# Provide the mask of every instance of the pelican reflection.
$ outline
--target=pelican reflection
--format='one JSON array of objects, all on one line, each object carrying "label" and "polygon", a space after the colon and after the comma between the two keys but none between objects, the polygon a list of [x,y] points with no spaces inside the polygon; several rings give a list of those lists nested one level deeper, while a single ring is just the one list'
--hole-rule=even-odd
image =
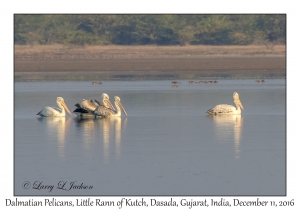
[{"label": "pelican reflection", "polygon": [[207,116],[213,119],[215,126],[215,132],[217,140],[221,142],[234,140],[234,144],[235,158],[239,158],[240,152],[240,146],[242,130],[243,122],[243,117],[240,115],[215,115],[211,116]]},{"label": "pelican reflection", "polygon": [[79,129],[76,129],[77,135],[81,135],[83,140],[84,145],[86,149],[91,149],[93,146],[96,140],[97,127],[96,129],[95,126],[96,126],[95,119],[93,118],[79,118],[77,117],[73,119],[76,121],[76,127]]},{"label": "pelican reflection", "polygon": [[72,118],[58,117],[56,118],[38,118],[39,121],[46,124],[47,130],[47,136],[54,140],[57,140],[58,154],[60,157],[64,157],[65,155],[65,149],[66,137],[66,133],[70,125],[71,119]]},{"label": "pelican reflection", "polygon": [[77,128],[78,135],[82,135],[85,146],[86,149],[91,150],[98,142],[102,143],[101,147],[103,148],[102,152],[104,157],[104,163],[108,163],[110,156],[115,154],[118,159],[121,155],[121,149],[122,131],[126,126],[127,118],[116,117],[110,118],[100,117],[102,118],[77,118],[73,119],[76,120],[78,129]]},{"label": "pelican reflection", "polygon": [[110,158],[110,155],[115,153],[118,159],[121,155],[121,148],[122,132],[126,127],[127,122],[127,118],[122,119],[121,117],[116,117],[112,118],[105,118],[97,119],[97,121],[101,130],[101,132],[103,136],[103,150],[104,160],[107,164]]}]

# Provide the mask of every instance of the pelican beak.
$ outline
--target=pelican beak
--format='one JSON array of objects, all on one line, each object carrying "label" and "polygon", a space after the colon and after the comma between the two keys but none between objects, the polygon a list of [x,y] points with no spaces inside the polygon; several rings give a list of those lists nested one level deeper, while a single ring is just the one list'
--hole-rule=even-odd
[{"label": "pelican beak", "polygon": [[115,109],[111,103],[109,99],[108,99],[103,100],[107,103],[105,104],[108,104],[109,108],[115,111]]},{"label": "pelican beak", "polygon": [[125,110],[120,101],[118,103],[125,115],[128,116]]},{"label": "pelican beak", "polygon": [[72,114],[65,103],[66,102],[61,102],[61,104],[70,115],[72,116]]},{"label": "pelican beak", "polygon": [[238,103],[240,107],[244,110],[243,106],[240,100],[238,100]]}]

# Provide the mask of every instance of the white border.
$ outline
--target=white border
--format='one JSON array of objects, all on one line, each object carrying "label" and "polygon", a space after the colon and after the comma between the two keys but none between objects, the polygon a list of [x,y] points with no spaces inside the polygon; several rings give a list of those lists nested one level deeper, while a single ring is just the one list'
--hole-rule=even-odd
[{"label": "white border", "polygon": [[[260,197],[261,200],[290,201],[288,200],[295,199],[295,207],[299,206],[297,197],[299,186],[299,140],[297,129],[299,130],[298,114],[299,110],[299,97],[297,86],[299,86],[299,65],[297,61],[299,60],[299,17],[296,3],[292,3],[279,1],[261,1],[256,0],[248,1],[227,1],[217,0],[209,2],[205,1],[188,0],[184,1],[161,1],[156,0],[148,1],[87,1],[80,2],[76,1],[40,1],[34,0],[24,1],[18,0],[16,1],[7,1],[1,3],[0,23],[1,29],[1,42],[4,47],[1,51],[1,103],[2,108],[1,111],[1,130],[2,134],[1,143],[1,174],[0,197],[1,195],[0,203],[1,209],[13,207],[5,207],[5,199],[16,199],[13,196],[13,151],[13,88],[13,14],[18,13],[101,13],[109,14],[124,13],[147,13],[151,14],[182,13],[214,13],[232,13],[241,14],[246,13],[250,14],[257,13],[276,13],[287,14],[287,162],[287,196],[277,197]],[[75,202],[76,197],[55,197],[59,200],[72,200]],[[101,197],[101,199],[105,199],[118,201],[122,197]],[[210,199],[216,199],[221,197],[198,197],[197,200]],[[255,200],[257,197],[237,197],[244,200]],[[17,197],[23,200],[34,197]],[[38,197],[34,200],[44,200],[44,197]],[[223,197],[227,200],[231,200],[235,197]],[[173,197],[180,202],[180,197]],[[149,207],[137,209],[154,209]],[[175,209],[189,209],[185,207]],[[150,200],[150,196],[144,198]],[[164,197],[166,201],[170,197]],[[21,208],[20,206],[13,209]],[[91,197],[95,199],[99,197]],[[216,209],[212,207],[208,209]],[[133,199],[136,197],[129,197]]]}]

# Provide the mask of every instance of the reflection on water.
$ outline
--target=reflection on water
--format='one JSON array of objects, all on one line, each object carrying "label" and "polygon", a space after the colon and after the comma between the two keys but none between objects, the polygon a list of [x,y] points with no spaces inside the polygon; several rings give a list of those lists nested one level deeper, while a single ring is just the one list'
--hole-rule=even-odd
[{"label": "reflection on water", "polygon": [[95,119],[93,118],[79,118],[77,117],[73,119],[76,121],[76,127],[78,127],[78,135],[82,135],[81,139],[83,140],[85,148],[87,149],[91,149],[96,139],[95,123]]},{"label": "reflection on water", "polygon": [[128,118],[123,119],[120,117],[115,117],[113,118],[103,118],[98,120],[99,126],[101,129],[103,136],[103,145],[104,163],[108,163],[110,155],[111,155],[110,148],[113,143],[115,147],[115,149],[116,157],[120,157],[121,153],[121,136],[122,128],[126,127],[127,119]]},{"label": "reflection on water", "polygon": [[235,158],[239,158],[240,152],[240,146],[242,130],[243,122],[243,117],[240,115],[216,115],[212,116],[208,116],[213,119],[215,126],[215,132],[217,140],[221,142],[229,141],[234,140],[234,144]]},{"label": "reflection on water", "polygon": [[[108,163],[111,152],[111,145],[114,144],[114,146],[116,157],[120,157],[121,153],[121,146],[122,130],[126,129],[127,118],[123,119],[120,117],[115,117],[111,118],[75,118],[78,128],[81,128],[82,131],[77,131],[83,134],[83,138],[86,148],[90,149],[94,143],[95,139],[103,139],[103,149],[104,163]],[[101,134],[98,138],[97,134]]]},{"label": "reflection on water", "polygon": [[70,125],[71,119],[71,118],[66,119],[65,117],[39,117],[38,119],[40,123],[45,123],[47,128],[47,135],[49,136],[53,136],[54,138],[52,139],[57,139],[57,141],[58,153],[60,157],[64,157],[65,155],[65,149],[66,137],[66,133]]}]

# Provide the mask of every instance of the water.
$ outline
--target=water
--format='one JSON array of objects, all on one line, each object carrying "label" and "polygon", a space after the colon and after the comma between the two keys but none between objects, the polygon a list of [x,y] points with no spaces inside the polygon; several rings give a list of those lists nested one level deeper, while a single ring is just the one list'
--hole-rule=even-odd
[{"label": "water", "polygon": [[[208,195],[286,195],[286,91],[285,80],[270,80],[258,85],[254,80],[219,80],[219,84],[199,84],[189,85],[187,80],[182,80],[178,88],[172,88],[171,81],[107,81],[97,87],[88,82],[16,82],[14,89],[15,94],[14,137],[14,195],[127,195]],[[118,95],[129,116],[112,119],[80,119],[69,115],[65,118],[40,118],[35,114],[46,106],[56,106],[56,96],[62,96],[70,110],[74,110],[74,104],[82,100],[93,98],[99,99],[103,92],[107,93],[113,103],[113,96]],[[210,117],[205,114],[208,109],[222,103],[233,104],[232,93],[237,91],[245,109],[240,116],[222,116]]]}]

